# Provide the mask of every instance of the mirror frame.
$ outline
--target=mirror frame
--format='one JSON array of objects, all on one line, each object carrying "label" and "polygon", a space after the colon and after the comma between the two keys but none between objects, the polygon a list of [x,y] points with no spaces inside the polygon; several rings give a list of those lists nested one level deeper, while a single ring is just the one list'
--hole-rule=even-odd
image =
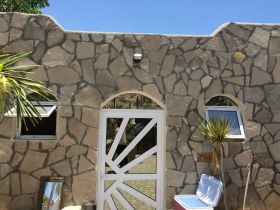
[{"label": "mirror frame", "polygon": [[43,195],[44,195],[46,183],[49,182],[62,182],[62,186],[61,195],[60,201],[59,208],[61,208],[61,204],[62,198],[63,189],[64,177],[54,177],[46,176],[42,176],[40,179],[40,186],[38,195],[37,204],[37,208],[35,209],[40,210],[42,210]]}]

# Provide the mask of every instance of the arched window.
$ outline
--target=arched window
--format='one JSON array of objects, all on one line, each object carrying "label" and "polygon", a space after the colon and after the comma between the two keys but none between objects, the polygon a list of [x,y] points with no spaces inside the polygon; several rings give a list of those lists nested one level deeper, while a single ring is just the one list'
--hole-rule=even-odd
[{"label": "arched window", "polygon": [[237,105],[233,100],[228,97],[224,96],[215,96],[211,98],[206,104],[206,106],[237,106]]},{"label": "arched window", "polygon": [[145,96],[138,93],[124,93],[110,100],[103,108],[108,109],[162,109],[160,106],[151,99],[150,98]]},{"label": "arched window", "polygon": [[229,121],[230,125],[230,132],[231,134],[227,136],[230,139],[245,139],[245,135],[243,123],[241,116],[240,108],[237,105],[233,100],[228,97],[224,96],[216,96],[212,98],[206,103],[205,110],[205,116],[207,121],[208,121],[212,118],[221,118],[226,119]]}]

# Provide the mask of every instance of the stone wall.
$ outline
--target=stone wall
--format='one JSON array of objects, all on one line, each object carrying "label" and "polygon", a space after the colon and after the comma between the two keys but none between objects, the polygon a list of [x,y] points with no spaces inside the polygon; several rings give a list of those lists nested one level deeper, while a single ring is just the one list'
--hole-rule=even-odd
[{"label": "stone wall", "polygon": [[[1,13],[0,18],[0,46],[10,45],[5,51],[11,53],[32,51],[31,56],[22,63],[35,63],[43,65],[35,71],[33,77],[44,81],[59,99],[57,141],[30,141],[15,139],[15,126],[12,119],[1,117],[0,132],[0,208],[28,210],[34,209],[41,175],[65,176],[65,183],[63,206],[96,201],[96,166],[97,162],[99,109],[101,104],[112,95],[129,90],[143,91],[165,104],[167,109],[166,166],[166,193],[167,207],[171,206],[172,197],[176,194],[194,192],[201,173],[209,173],[209,163],[200,159],[200,154],[211,151],[211,146],[204,140],[197,128],[197,123],[202,119],[204,102],[218,94],[226,94],[236,98],[243,105],[246,134],[246,142],[230,143],[225,146],[225,163],[228,197],[230,209],[235,210],[242,206],[245,183],[248,171],[247,167],[253,154],[252,180],[250,183],[247,203],[253,210],[278,209],[280,194],[280,59],[277,55],[280,53],[280,25],[253,25],[232,23],[225,25],[213,36],[182,36],[71,32],[65,31],[49,17],[40,15],[30,15],[15,13]],[[133,63],[132,57],[135,52],[143,53],[143,60],[138,64]]]}]

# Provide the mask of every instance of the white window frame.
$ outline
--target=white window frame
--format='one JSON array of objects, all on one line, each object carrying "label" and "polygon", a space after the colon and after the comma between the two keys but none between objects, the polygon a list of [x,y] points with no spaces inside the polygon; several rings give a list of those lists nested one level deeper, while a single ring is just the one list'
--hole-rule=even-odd
[{"label": "white window frame", "polygon": [[[49,117],[52,113],[57,107],[57,102],[41,101],[39,102],[42,106],[47,105],[53,105],[53,106],[48,112],[42,113],[41,112],[41,117]],[[6,117],[15,117],[17,116],[16,111],[16,107],[14,107],[3,115]],[[38,103],[33,101],[31,101],[32,104],[36,106],[38,105]],[[27,115],[24,115],[24,117],[27,117]]]},{"label": "white window frame", "polygon": [[239,125],[239,129],[241,134],[237,135],[227,135],[226,138],[231,139],[245,139],[245,134],[243,122],[241,117],[241,113],[239,108],[236,106],[205,106],[205,113],[206,121],[209,121],[209,118],[208,111],[212,110],[215,111],[232,111],[236,112],[237,117]]},{"label": "white window frame", "polygon": [[[20,120],[19,125],[16,134],[16,138],[30,140],[56,140],[57,135],[56,134],[54,135],[21,135],[22,122]],[[44,114],[41,114],[41,116],[42,118],[49,117],[57,107],[57,102],[41,101],[40,102],[40,103],[42,106],[47,105],[53,105],[53,106],[49,111]],[[16,115],[8,115],[8,111],[5,115],[11,117],[16,117]],[[12,110],[16,108],[15,107],[11,109],[10,112],[13,113]],[[35,102],[31,102],[35,105],[38,104]],[[58,114],[56,117],[56,123],[57,121]],[[57,129],[56,127],[56,131],[57,133]]]}]

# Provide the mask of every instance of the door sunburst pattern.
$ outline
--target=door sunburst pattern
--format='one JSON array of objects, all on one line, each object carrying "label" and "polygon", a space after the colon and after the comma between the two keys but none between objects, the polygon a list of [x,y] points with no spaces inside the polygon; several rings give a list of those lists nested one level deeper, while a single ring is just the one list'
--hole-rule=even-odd
[{"label": "door sunburst pattern", "polygon": [[162,176],[163,174],[163,140],[164,136],[163,117],[163,111],[155,110],[125,110],[107,109],[101,111],[101,119],[100,124],[102,127],[100,135],[100,162],[98,193],[98,209],[113,210],[118,209],[138,209],[136,210],[162,209],[163,205],[162,197],[164,188]]}]

